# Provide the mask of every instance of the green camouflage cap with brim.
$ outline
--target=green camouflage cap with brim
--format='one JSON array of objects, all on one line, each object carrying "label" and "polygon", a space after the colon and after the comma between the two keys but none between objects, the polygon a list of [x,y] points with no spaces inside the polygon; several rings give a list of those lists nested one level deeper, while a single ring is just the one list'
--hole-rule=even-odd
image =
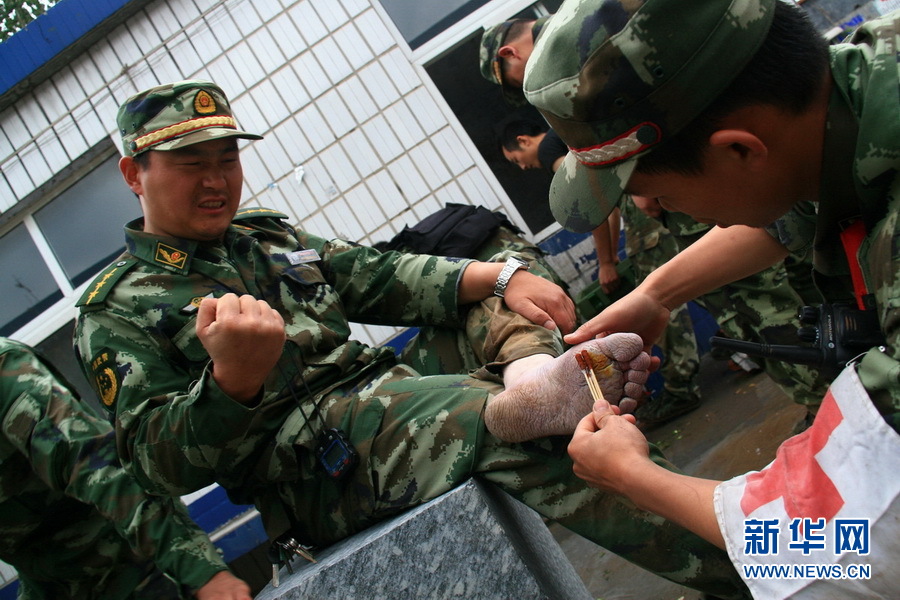
[{"label": "green camouflage cap with brim", "polygon": [[566,0],[542,33],[525,69],[524,94],[569,147],[569,154],[553,177],[550,193],[551,211],[558,222],[571,231],[588,232],[603,222],[618,203],[641,155],[668,139],[697,117],[730,83],[760,47],[770,27],[776,0]]},{"label": "green camouflage cap with brim", "polygon": [[[512,106],[520,106],[526,104],[526,100],[521,88],[510,85],[504,81],[502,68],[503,58],[499,56],[499,49],[505,45],[507,35],[511,27],[518,21],[523,21],[528,19],[511,19],[487,28],[482,36],[479,57],[481,74],[484,78],[493,83],[501,86],[504,99]],[[532,26],[532,34],[534,41],[538,39],[545,25],[549,21],[550,17],[537,18]]]},{"label": "green camouflage cap with brim", "polygon": [[262,139],[262,136],[239,130],[225,93],[216,84],[207,81],[189,80],[160,85],[141,92],[126,100],[119,108],[117,119],[125,156],[133,156],[149,150],[168,151],[206,141],[229,137],[253,140]]}]

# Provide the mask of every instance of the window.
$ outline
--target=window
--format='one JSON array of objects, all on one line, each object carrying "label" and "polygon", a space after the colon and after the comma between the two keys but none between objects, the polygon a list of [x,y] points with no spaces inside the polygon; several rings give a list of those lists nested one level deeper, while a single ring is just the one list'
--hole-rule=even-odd
[{"label": "window", "polygon": [[487,4],[490,0],[417,0],[413,2],[406,0],[381,0],[382,5],[412,49],[416,49],[435,36],[475,10]]},{"label": "window", "polygon": [[[45,204],[20,216],[0,238],[0,287],[4,300],[0,309],[0,335],[9,336],[19,331],[18,339],[33,345],[42,340],[46,335],[27,335],[28,329],[50,327],[52,331],[70,319],[79,288],[124,249],[123,224],[141,215],[138,201],[123,182],[117,165],[119,156],[113,153]],[[42,190],[34,193],[40,198],[57,189]]]}]

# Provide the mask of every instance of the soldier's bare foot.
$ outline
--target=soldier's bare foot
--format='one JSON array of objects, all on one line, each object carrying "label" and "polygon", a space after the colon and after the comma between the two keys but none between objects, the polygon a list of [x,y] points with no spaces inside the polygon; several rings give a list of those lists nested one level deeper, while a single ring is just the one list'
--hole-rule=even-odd
[{"label": "soldier's bare foot", "polygon": [[507,379],[508,388],[488,401],[485,414],[486,426],[491,433],[504,441],[517,442],[553,435],[567,435],[573,433],[578,421],[592,410],[593,400],[576,357],[584,351],[589,353],[597,380],[606,400],[621,407],[624,413],[634,409],[638,400],[644,393],[644,385],[649,374],[650,358],[643,350],[643,342],[637,334],[620,333],[578,344],[555,359],[543,361],[542,365],[528,372],[522,372],[513,383]]}]

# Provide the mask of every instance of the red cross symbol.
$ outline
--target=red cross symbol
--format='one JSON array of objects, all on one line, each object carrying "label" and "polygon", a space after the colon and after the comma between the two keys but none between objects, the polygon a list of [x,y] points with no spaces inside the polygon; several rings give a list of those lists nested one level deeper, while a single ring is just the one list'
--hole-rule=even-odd
[{"label": "red cross symbol", "polygon": [[834,484],[818,463],[816,456],[824,447],[835,428],[843,421],[843,416],[832,394],[829,389],[811,428],[785,442],[777,450],[775,461],[767,468],[760,472],[748,475],[744,493],[741,500],[741,507],[746,517],[760,507],[781,497],[789,518],[831,519],[844,504],[844,500]]}]

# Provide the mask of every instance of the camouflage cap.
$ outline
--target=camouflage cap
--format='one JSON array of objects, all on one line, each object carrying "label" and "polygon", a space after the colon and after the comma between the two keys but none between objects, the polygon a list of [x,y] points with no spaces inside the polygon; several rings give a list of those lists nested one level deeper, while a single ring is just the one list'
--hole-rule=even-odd
[{"label": "camouflage cap", "polygon": [[214,139],[226,137],[234,137],[253,140],[262,139],[262,136],[239,130],[224,92],[216,84],[207,81],[189,80],[160,85],[141,92],[126,100],[119,108],[117,122],[122,139],[124,155],[133,156],[148,150],[171,150]]},{"label": "camouflage cap", "polygon": [[[487,28],[482,36],[479,59],[482,76],[489,81],[501,86],[504,98],[510,105],[517,106],[523,105],[527,102],[521,89],[504,82],[502,68],[503,58],[499,56],[499,49],[505,45],[507,35],[511,27],[517,22],[528,20],[526,19],[511,19]],[[536,41],[550,17],[541,17],[532,24],[532,37]]]},{"label": "camouflage cap", "polygon": [[549,198],[553,215],[565,228],[583,233],[598,226],[618,203],[640,156],[676,133],[697,116],[726,88],[759,48],[768,31],[777,0],[567,0],[544,30],[525,69],[524,93],[569,147],[569,155],[554,176]]}]

